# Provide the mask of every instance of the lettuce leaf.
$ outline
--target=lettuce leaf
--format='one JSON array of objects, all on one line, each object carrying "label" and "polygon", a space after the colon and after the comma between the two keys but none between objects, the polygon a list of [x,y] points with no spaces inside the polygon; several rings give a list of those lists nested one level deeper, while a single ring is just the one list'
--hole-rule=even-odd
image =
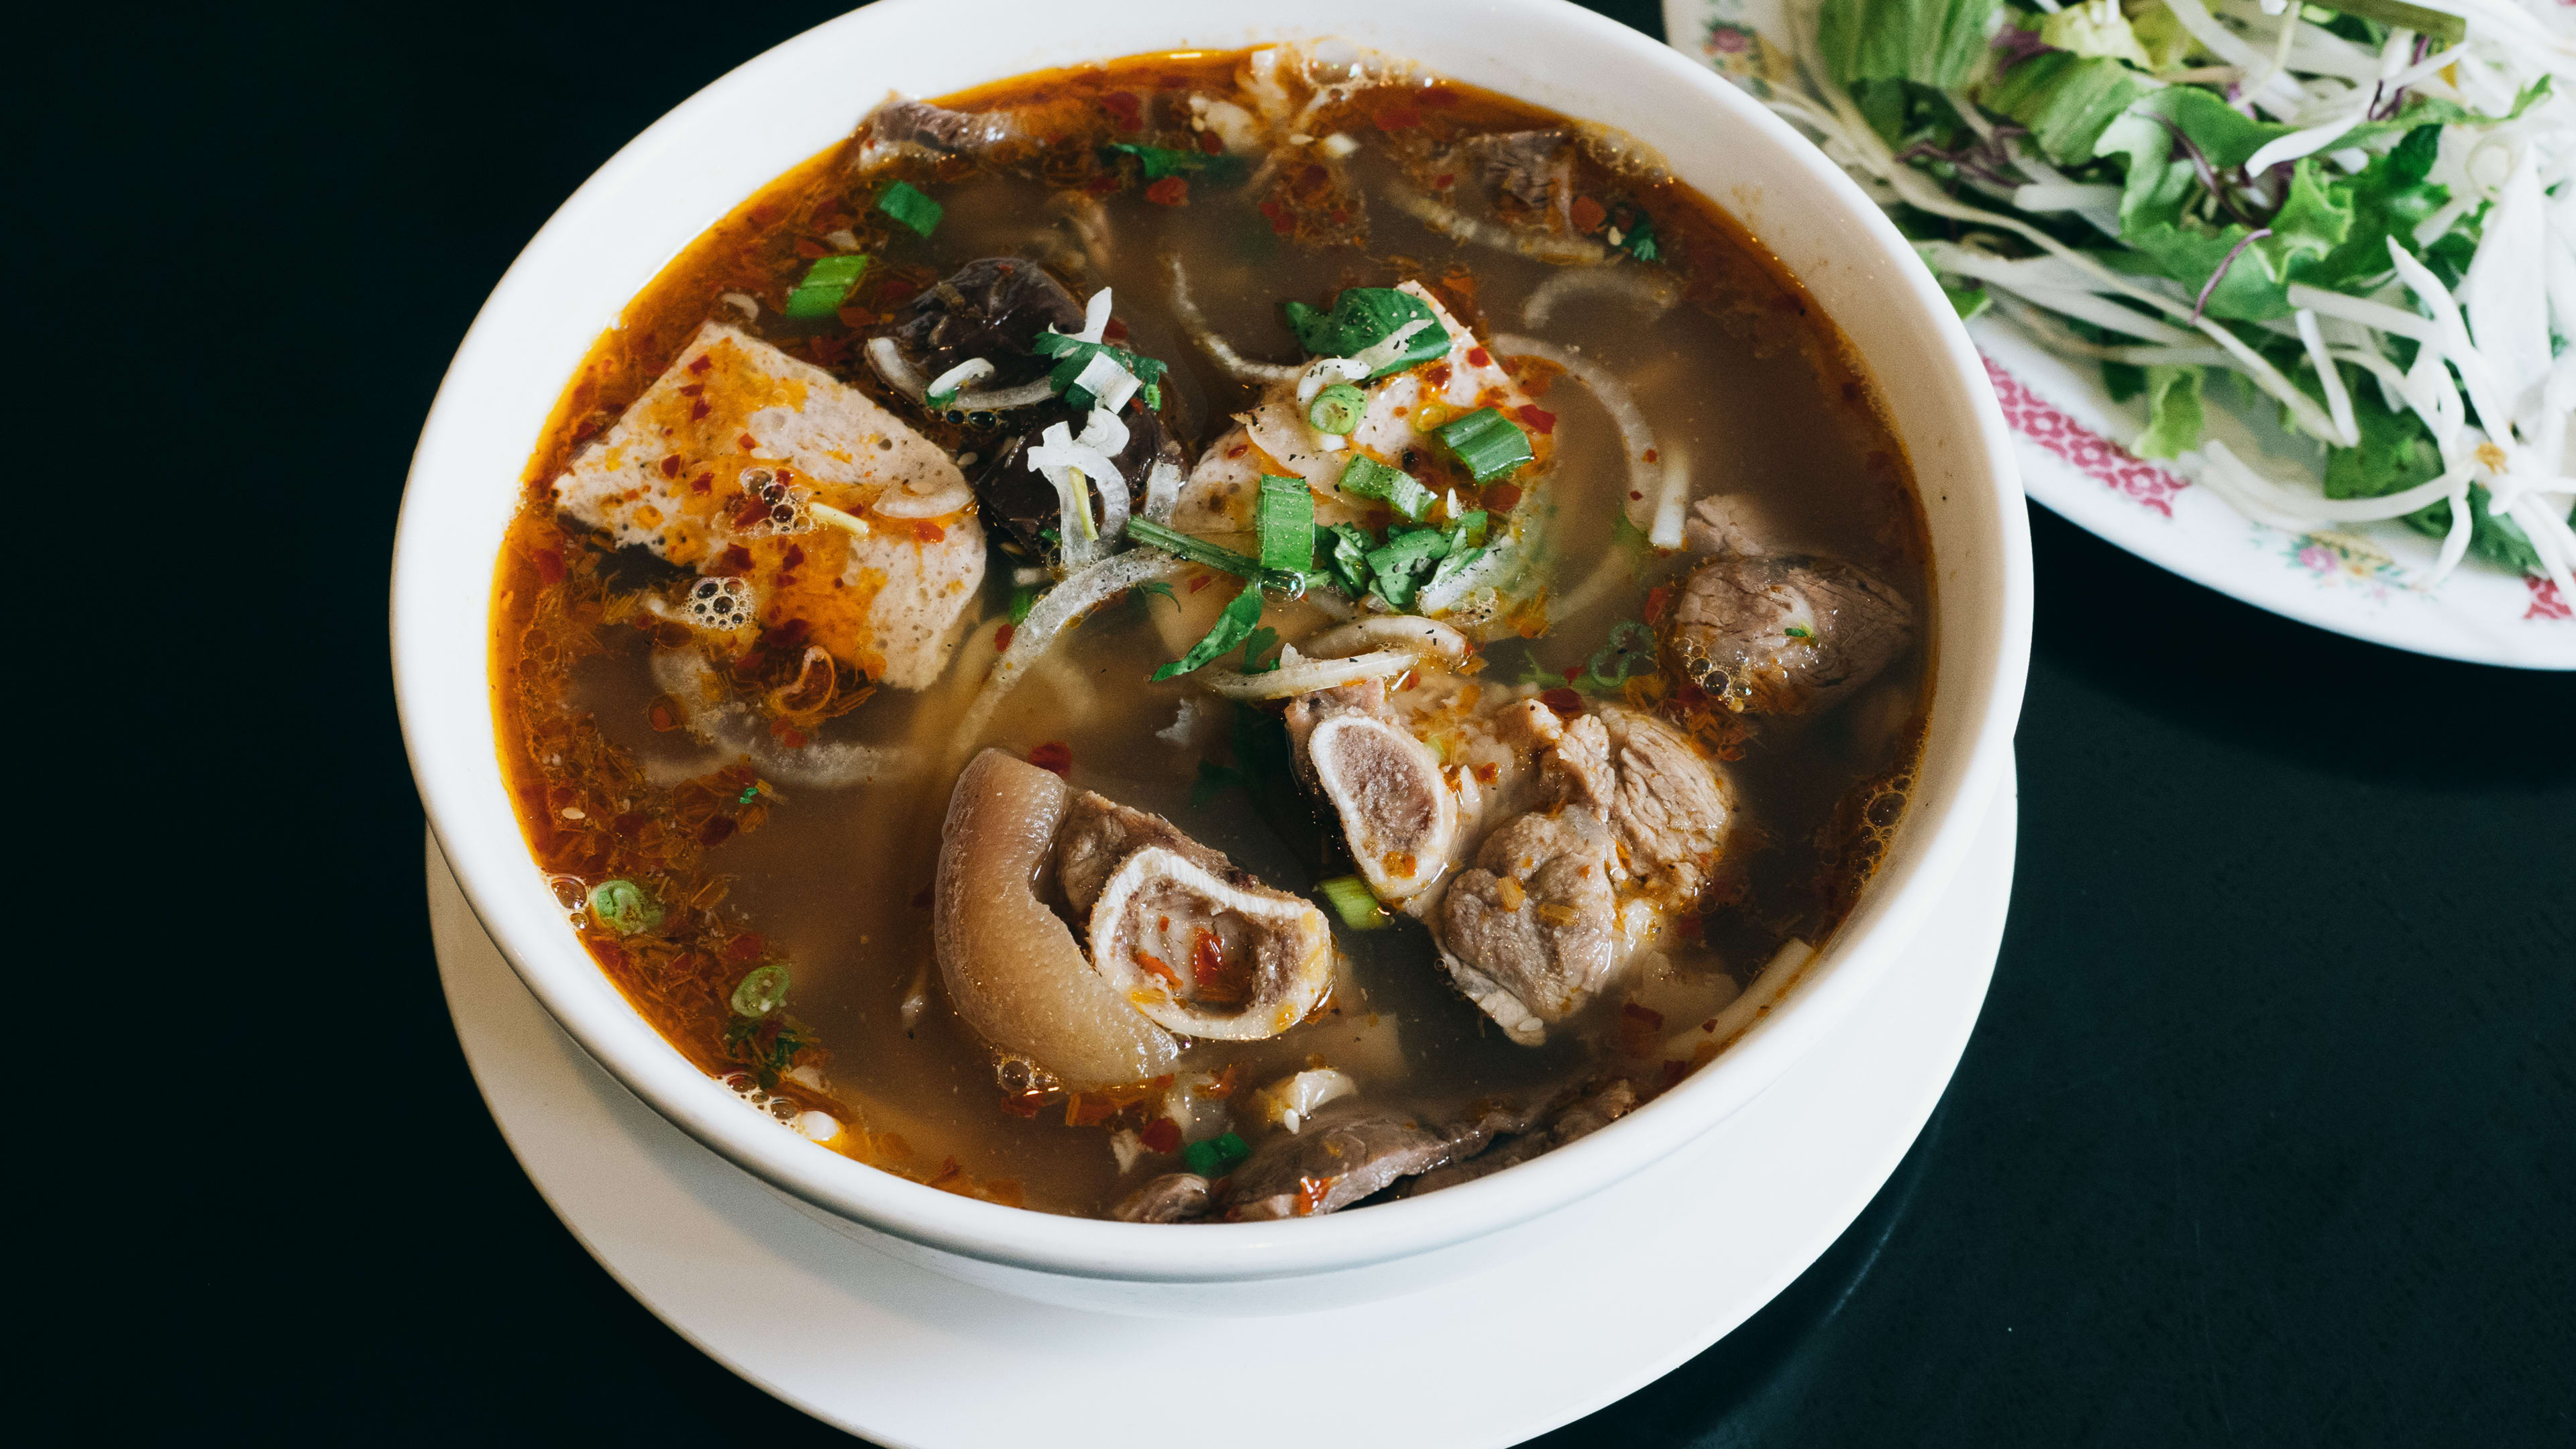
[{"label": "lettuce leaf", "polygon": [[2142,69],[2153,70],[2155,63],[2132,30],[2129,18],[2116,7],[2098,7],[2089,3],[2077,3],[2043,18],[2039,31],[2041,41],[2051,48],[2083,57],[2126,61]]},{"label": "lettuce leaf", "polygon": [[1986,59],[1988,34],[2003,0],[1824,0],[1818,19],[1818,47],[1832,81],[1847,87],[1860,80],[1904,80],[1949,91],[1963,87]]},{"label": "lettuce leaf", "polygon": [[2199,445],[2206,424],[2202,396],[2203,369],[2198,366],[2152,365],[2145,370],[2150,423],[2134,444],[2133,451],[2142,458],[2173,458]]},{"label": "lettuce leaf", "polygon": [[2043,151],[2059,165],[2078,165],[2096,158],[2096,146],[2108,127],[2154,86],[2146,78],[2117,59],[2083,57],[2063,51],[2049,51],[2020,62],[1983,90],[1981,103],[2030,129]]}]

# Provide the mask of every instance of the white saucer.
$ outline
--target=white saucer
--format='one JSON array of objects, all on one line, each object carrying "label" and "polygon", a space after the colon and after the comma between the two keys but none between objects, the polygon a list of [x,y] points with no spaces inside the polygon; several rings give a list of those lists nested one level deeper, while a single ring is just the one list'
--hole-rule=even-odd
[{"label": "white saucer", "polygon": [[[657,1116],[594,1064],[543,1012],[481,929],[433,841],[427,858],[431,922],[448,1001],[471,1069],[508,1143],[552,1208],[606,1270],[675,1331],[744,1378],[820,1419],[887,1446],[1138,1446],[1203,1441],[1216,1425],[1236,1449],[1336,1444],[1504,1445],[1539,1434],[1625,1396],[1705,1349],[1784,1289],[1844,1231],[1894,1170],[1948,1083],[1978,1014],[1999,947],[2014,865],[2018,791],[2008,788],[1908,964],[1767,1092],[1682,1154],[1549,1219],[1503,1267],[1362,1307],[1267,1320],[1184,1321],[1092,1314],[1003,1296],[887,1259],[818,1223]],[[1330,1379],[1330,1392],[1293,1396],[1272,1388],[1280,1371]],[[1460,1393],[1454,1387],[1500,1385],[1505,1393]]]}]

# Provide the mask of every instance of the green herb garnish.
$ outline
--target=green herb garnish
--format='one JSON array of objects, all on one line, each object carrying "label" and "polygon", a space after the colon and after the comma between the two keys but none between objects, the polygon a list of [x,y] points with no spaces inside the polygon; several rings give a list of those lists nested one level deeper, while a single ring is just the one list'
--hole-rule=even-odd
[{"label": "green herb garnish", "polygon": [[1067,334],[1043,331],[1035,340],[1032,347],[1039,355],[1062,358],[1048,376],[1051,386],[1077,408],[1092,406],[1095,400],[1088,390],[1076,387],[1075,381],[1095,356],[1105,356],[1137,379],[1149,410],[1159,407],[1159,380],[1169,371],[1166,362],[1106,343],[1086,341]]},{"label": "green herb garnish", "polygon": [[896,181],[881,194],[875,207],[926,239],[939,224],[944,214],[944,208],[940,203],[906,182]]},{"label": "green herb garnish", "polygon": [[1188,1144],[1183,1151],[1185,1163],[1192,1172],[1211,1179],[1221,1176],[1250,1156],[1249,1144],[1238,1134],[1230,1131],[1213,1138]]},{"label": "green herb garnish", "polygon": [[752,1018],[764,1017],[785,1003],[791,984],[790,972],[784,964],[770,963],[754,969],[738,983],[730,997],[730,1004],[736,1015]]},{"label": "green herb garnish", "polygon": [[1009,606],[1009,622],[1015,626],[1025,621],[1039,596],[1039,590],[1029,584],[1015,587]]},{"label": "green herb garnish", "polygon": [[1264,626],[1255,629],[1244,643],[1242,673],[1249,675],[1270,672],[1279,668],[1285,641],[1271,628]]},{"label": "green herb garnish", "polygon": [[1449,554],[1449,537],[1436,527],[1393,533],[1387,543],[1365,555],[1373,577],[1372,590],[1400,613],[1412,611],[1418,589],[1432,574],[1438,562]]},{"label": "green herb garnish", "polygon": [[1534,458],[1527,436],[1520,427],[1494,408],[1487,407],[1454,419],[1434,430],[1479,484],[1507,475]]},{"label": "green herb garnish", "polygon": [[1258,559],[1142,518],[1130,520],[1125,533],[1131,539],[1201,565],[1281,590],[1293,597],[1300,596],[1311,581],[1306,573],[1266,569]]},{"label": "green herb garnish", "polygon": [[1262,567],[1303,574],[1312,565],[1315,533],[1313,493],[1301,478],[1264,475],[1261,480],[1255,521]]},{"label": "green herb garnish", "polygon": [[788,295],[783,311],[787,316],[806,319],[824,318],[835,315],[849,293],[864,275],[869,260],[862,253],[824,257],[816,260]]},{"label": "green herb garnish", "polygon": [[1348,383],[1335,383],[1320,390],[1308,406],[1308,422],[1320,433],[1346,437],[1355,432],[1365,414],[1366,397],[1358,388]]},{"label": "green herb garnish", "polygon": [[1201,668],[1250,639],[1259,621],[1263,605],[1262,587],[1256,582],[1247,584],[1226,607],[1211,630],[1179,660],[1164,665],[1151,676],[1152,681],[1160,682]]},{"label": "green herb garnish", "polygon": [[1379,930],[1389,925],[1391,920],[1363,879],[1356,875],[1343,875],[1318,881],[1317,888],[1345,926],[1355,930]]},{"label": "green herb garnish", "polygon": [[595,885],[588,895],[588,905],[593,918],[622,936],[652,929],[664,919],[662,909],[636,883],[623,879],[608,879]]},{"label": "green herb garnish", "polygon": [[1346,494],[1386,503],[1410,520],[1421,521],[1438,501],[1436,495],[1409,474],[1366,456],[1354,454],[1336,484]]},{"label": "green herb garnish", "polygon": [[1302,347],[1317,357],[1354,357],[1417,320],[1426,324],[1410,334],[1396,355],[1372,369],[1370,377],[1382,377],[1440,357],[1448,351],[1452,341],[1425,301],[1394,288],[1344,288],[1328,314],[1301,302],[1286,302],[1284,309]]},{"label": "green herb garnish", "polygon": [[1238,180],[1248,173],[1242,158],[1232,155],[1128,143],[1112,143],[1102,148],[1105,158],[1125,155],[1137,158],[1144,179],[1152,181],[1171,176],[1197,177],[1220,183]]}]

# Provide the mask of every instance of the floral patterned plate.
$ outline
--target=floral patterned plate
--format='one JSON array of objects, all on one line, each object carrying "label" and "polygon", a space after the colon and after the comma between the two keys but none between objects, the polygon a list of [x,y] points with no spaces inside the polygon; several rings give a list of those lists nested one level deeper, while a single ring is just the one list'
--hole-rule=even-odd
[{"label": "floral patterned plate", "polygon": [[[2119,443],[2144,427],[2143,406],[2112,402],[2097,372],[2047,352],[2008,324],[1989,318],[1971,324],[2005,417],[2018,436],[2018,459],[2028,496],[2085,529],[2180,576],[2283,616],[2382,645],[2472,662],[2544,669],[2576,669],[2576,616],[2549,580],[2511,574],[2472,558],[2437,585],[2428,583],[2438,544],[2395,521],[2295,534],[2254,523],[2206,489],[2193,486],[2190,459],[2166,463],[2138,459]],[[1767,36],[1785,36],[1780,0],[1663,0],[1667,39],[1757,95],[1799,83],[1791,49]],[[2276,477],[2312,465],[2313,449],[2260,420],[2213,409],[2212,431],[2240,455]]]}]

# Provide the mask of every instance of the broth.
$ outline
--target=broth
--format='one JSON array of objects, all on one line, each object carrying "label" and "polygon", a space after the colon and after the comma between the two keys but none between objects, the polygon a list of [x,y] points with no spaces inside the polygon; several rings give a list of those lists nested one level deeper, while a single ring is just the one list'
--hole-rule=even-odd
[{"label": "broth", "polygon": [[[910,112],[882,112],[766,189],[684,251],[604,335],[563,394],[497,571],[496,704],[507,772],[532,849],[594,955],[635,1005],[686,1055],[825,1147],[936,1186],[1037,1209],[1101,1215],[1180,1175],[1216,1179],[1208,1214],[1266,1215],[1228,1204],[1241,1153],[1366,1108],[1445,1134],[1389,1192],[1520,1159],[1633,1106],[1708,1061],[1741,1024],[1723,1014],[1766,965],[1822,944],[1875,866],[1920,741],[1931,670],[1909,621],[1931,602],[1920,509],[1902,455],[1830,323],[1714,206],[1663,175],[1649,156],[1561,118],[1376,59],[1333,66],[1306,54],[1174,54],[1021,78]],[[1268,537],[1214,479],[1235,422],[1286,383],[1243,380],[1202,344],[1175,269],[1209,332],[1245,356],[1304,365],[1281,306],[1418,283],[1460,348],[1429,368],[1489,357],[1497,410],[1538,457],[1481,483],[1428,432],[1388,462],[1434,486],[1427,520],[1463,562],[1481,504],[1483,566],[1451,617],[1477,647],[1350,687],[1371,716],[1421,741],[1462,820],[1446,864],[1360,862],[1352,847],[1374,823],[1336,807],[1321,746],[1292,742],[1291,715],[1319,733],[1322,705],[1228,701],[1209,682],[1262,686],[1228,658],[1157,682],[1244,586],[1221,568],[1168,565],[1066,629],[979,725],[977,700],[1020,629],[1042,625],[1074,504],[1012,516],[1011,409],[927,408],[868,344],[897,333],[961,267],[997,256],[1043,267],[1077,302],[1109,289],[1112,323],[1097,339],[1161,363],[1159,423],[1183,456],[1174,526],[1256,555]],[[978,744],[1004,747],[1090,792],[1164,819],[1280,893],[1334,903],[1328,995],[1262,1040],[1180,1035],[1138,1082],[1079,1080],[1001,1046],[953,1000],[935,878],[955,785]],[[814,508],[827,486],[779,504],[783,533],[711,484],[737,522],[604,525],[557,482],[641,448],[683,358],[727,360],[748,348],[700,332],[711,321],[814,365],[961,463],[972,514],[908,520],[892,492],[860,511],[863,540]],[[1519,710],[1530,728],[1607,729],[1633,767],[1638,749],[1676,738],[1722,788],[1722,842],[1645,884],[1619,835],[1603,873],[1646,941],[1542,1023],[1529,992],[1480,1010],[1439,945],[1469,942],[1470,879],[1517,913],[1519,880],[1475,875],[1478,844],[1525,814],[1566,823],[1550,749],[1495,744]],[[1784,625],[1787,665],[1738,668],[1691,631],[1706,569],[1759,582],[1745,597],[1824,597],[1808,585],[1865,574],[1861,600]],[[955,632],[895,640],[903,580],[835,562],[896,533],[963,582],[977,529],[986,541]],[[1293,644],[1370,615],[1319,578],[1267,594],[1260,623]],[[1530,333],[1560,360],[1609,373],[1650,424],[1654,457],[1632,456],[1610,407],[1580,377],[1495,338]],[[1891,615],[1889,655],[1845,684],[1804,662],[1859,634],[1861,604]],[[691,625],[691,591],[719,576],[747,578],[758,617],[734,631]],[[1662,495],[1636,485],[1681,476],[1713,549],[1654,547]],[[781,310],[833,257],[866,255],[864,275],[810,318]],[[1324,514],[1358,508],[1373,547],[1414,525],[1385,505],[1313,491]],[[1011,134],[949,152],[905,135],[1007,115]],[[717,454],[662,422],[675,489]],[[879,202],[899,179],[942,213],[925,234]],[[1354,930],[1405,869],[1438,878]],[[1037,890],[1077,939],[1086,926],[1043,869]],[[770,446],[707,467],[795,472]],[[689,411],[721,413],[728,382],[702,383]],[[1288,1211],[1343,1206],[1299,1186]]]}]

